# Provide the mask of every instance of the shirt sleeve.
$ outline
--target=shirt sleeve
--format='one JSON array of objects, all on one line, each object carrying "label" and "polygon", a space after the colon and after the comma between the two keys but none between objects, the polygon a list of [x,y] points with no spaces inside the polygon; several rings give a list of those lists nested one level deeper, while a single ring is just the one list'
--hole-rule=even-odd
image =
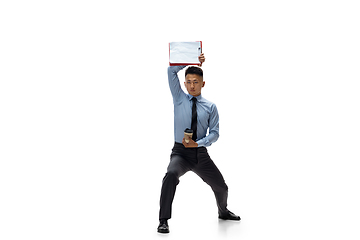
[{"label": "shirt sleeve", "polygon": [[181,88],[181,87],[177,73],[181,70],[187,66],[169,66],[168,69],[168,80],[171,93],[172,94],[174,103],[181,101],[183,95],[185,95],[184,91]]},{"label": "shirt sleeve", "polygon": [[219,137],[219,116],[217,108],[215,104],[213,104],[211,108],[211,111],[209,121],[209,134],[205,137],[197,141],[198,147],[208,147],[213,143],[217,141]]}]

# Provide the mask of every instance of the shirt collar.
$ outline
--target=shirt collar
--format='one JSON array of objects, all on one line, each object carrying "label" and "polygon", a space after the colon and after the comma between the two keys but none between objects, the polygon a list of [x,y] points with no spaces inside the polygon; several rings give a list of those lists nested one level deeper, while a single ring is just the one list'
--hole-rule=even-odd
[{"label": "shirt collar", "polygon": [[[202,100],[202,96],[200,93],[200,95],[195,97],[195,99],[196,97],[197,101],[201,101]],[[192,94],[187,94],[189,100],[192,100],[190,99],[194,98],[194,96],[190,95]]]}]

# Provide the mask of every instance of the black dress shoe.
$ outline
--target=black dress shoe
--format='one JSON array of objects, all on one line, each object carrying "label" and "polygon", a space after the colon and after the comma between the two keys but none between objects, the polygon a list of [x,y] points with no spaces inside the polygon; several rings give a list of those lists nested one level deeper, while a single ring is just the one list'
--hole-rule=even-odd
[{"label": "black dress shoe", "polygon": [[160,221],[160,223],[157,230],[159,233],[169,233],[169,227],[167,221]]},{"label": "black dress shoe", "polygon": [[224,215],[219,215],[219,219],[228,220],[240,221],[241,220],[240,216],[235,215],[235,214],[230,211],[228,211],[228,213]]}]

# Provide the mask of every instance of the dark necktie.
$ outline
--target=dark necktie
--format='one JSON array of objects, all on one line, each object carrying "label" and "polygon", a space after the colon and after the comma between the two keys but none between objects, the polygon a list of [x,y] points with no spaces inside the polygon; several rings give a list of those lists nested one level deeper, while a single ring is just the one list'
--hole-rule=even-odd
[{"label": "dark necktie", "polygon": [[191,100],[193,101],[192,111],[192,115],[191,128],[193,130],[193,134],[192,138],[195,142],[197,138],[197,109],[196,104],[197,100],[194,96]]}]

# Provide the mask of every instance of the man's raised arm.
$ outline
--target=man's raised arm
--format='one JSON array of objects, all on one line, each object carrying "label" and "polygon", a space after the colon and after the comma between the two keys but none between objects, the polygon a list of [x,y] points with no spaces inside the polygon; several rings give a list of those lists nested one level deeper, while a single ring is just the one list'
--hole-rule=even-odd
[{"label": "man's raised arm", "polygon": [[169,66],[168,69],[168,80],[171,93],[172,94],[174,103],[178,102],[181,100],[181,96],[185,94],[181,88],[181,87],[177,73],[181,70],[187,66]]}]

